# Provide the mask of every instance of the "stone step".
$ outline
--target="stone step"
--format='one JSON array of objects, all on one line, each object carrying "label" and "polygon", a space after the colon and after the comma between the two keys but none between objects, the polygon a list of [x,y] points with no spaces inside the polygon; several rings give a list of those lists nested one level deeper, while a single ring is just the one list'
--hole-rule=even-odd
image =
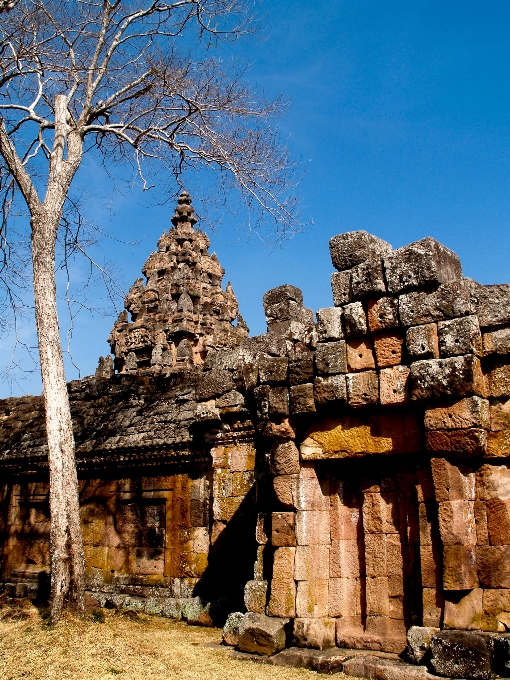
[{"label": "stone step", "polygon": [[382,658],[372,655],[362,655],[347,659],[343,665],[343,671],[346,675],[361,678],[367,678],[373,680],[438,680],[438,676],[430,674],[425,666],[415,666],[404,662],[399,659],[394,659]]}]

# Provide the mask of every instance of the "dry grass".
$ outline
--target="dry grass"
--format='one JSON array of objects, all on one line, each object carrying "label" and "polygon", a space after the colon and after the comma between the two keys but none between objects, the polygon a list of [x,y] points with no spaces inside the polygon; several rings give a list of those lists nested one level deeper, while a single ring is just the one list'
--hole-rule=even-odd
[{"label": "dry grass", "polygon": [[48,626],[35,608],[29,606],[23,610],[0,609],[0,679],[5,680],[62,680],[69,677],[75,680],[111,680],[117,676],[120,680],[220,680],[268,680],[276,677],[280,680],[312,680],[317,674],[303,669],[282,668],[230,658],[227,648],[215,648],[213,644],[221,641],[221,630],[192,627],[168,619],[143,615],[133,616],[105,610],[98,616],[89,615],[81,620],[68,615],[55,627]]}]

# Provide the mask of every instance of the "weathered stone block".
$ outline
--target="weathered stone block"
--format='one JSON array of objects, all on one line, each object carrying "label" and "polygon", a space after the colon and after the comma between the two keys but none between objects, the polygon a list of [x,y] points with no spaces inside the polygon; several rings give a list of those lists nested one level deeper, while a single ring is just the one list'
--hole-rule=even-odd
[{"label": "weathered stone block", "polygon": [[263,302],[264,308],[284,302],[291,301],[296,302],[299,306],[303,306],[303,298],[302,291],[298,288],[289,284],[285,284],[272,289],[266,292],[263,297]]},{"label": "weathered stone block", "polygon": [[271,387],[269,391],[268,400],[268,413],[272,415],[289,415],[289,391],[287,387]]},{"label": "weathered stone block", "polygon": [[476,284],[472,287],[471,298],[472,302],[481,327],[485,327],[505,325],[510,323],[510,284],[490,285],[484,285]]},{"label": "weathered stone block", "polygon": [[271,453],[271,472],[275,475],[285,475],[296,474],[300,472],[299,452],[293,440],[286,440],[275,445]]},{"label": "weathered stone block", "polygon": [[379,400],[379,383],[378,374],[374,371],[363,371],[365,372],[347,374],[346,377],[348,400],[349,405],[356,408],[373,404],[377,404]]},{"label": "weathered stone block", "polygon": [[443,546],[443,590],[469,590],[479,586],[475,551],[473,547],[460,545]]},{"label": "weathered stone block", "polygon": [[439,350],[437,324],[432,323],[410,327],[406,333],[406,346],[409,356],[415,359],[430,359],[439,358]]},{"label": "weathered stone block", "polygon": [[303,462],[301,472],[298,481],[298,510],[322,510],[329,511],[330,507],[329,494],[329,479],[320,479],[317,477],[313,463]]},{"label": "weathered stone block", "polygon": [[382,368],[389,367],[398,365],[402,363],[403,350],[403,338],[395,333],[385,333],[374,336],[374,345],[377,363],[378,368]]},{"label": "weathered stone block", "polygon": [[487,588],[510,588],[510,571],[509,567],[510,561],[510,546],[477,546],[476,555],[478,566],[478,574],[481,585]]},{"label": "weathered stone block", "polygon": [[417,361],[412,364],[410,376],[411,384],[411,399],[416,400],[439,398],[449,396],[456,396],[461,397],[473,394],[484,396],[485,392],[485,383],[479,360],[475,355],[466,355],[459,357],[453,357],[445,359],[437,359]]},{"label": "weathered stone block", "polygon": [[474,510],[474,501],[458,500],[448,501],[440,502],[438,512],[440,532],[443,545],[457,545],[472,546],[476,545],[476,532]]},{"label": "weathered stone block", "polygon": [[261,357],[258,362],[259,378],[261,383],[265,383],[269,382],[274,383],[281,383],[286,382],[288,370],[288,358],[284,357]]},{"label": "weathered stone block", "polygon": [[329,615],[335,617],[345,617],[356,616],[361,612],[360,597],[360,581],[356,578],[331,578],[329,582],[329,602],[328,607]]},{"label": "weathered stone block", "polygon": [[296,546],[295,525],[295,512],[272,512],[272,525],[271,542],[273,546],[281,547],[286,546]]},{"label": "weathered stone block", "polygon": [[345,331],[347,337],[355,337],[367,334],[367,322],[363,304],[358,301],[344,306],[343,311]]},{"label": "weathered stone block", "polygon": [[427,448],[428,451],[435,454],[448,453],[454,453],[466,457],[485,454],[487,447],[487,434],[486,430],[478,428],[469,428],[471,429],[453,430],[442,430],[430,431],[426,432]]},{"label": "weathered stone block", "polygon": [[226,370],[213,369],[202,374],[196,386],[196,397],[200,400],[205,400],[214,398],[232,390],[234,390],[235,386],[232,373]]},{"label": "weathered stone block", "polygon": [[301,545],[296,548],[294,579],[297,581],[312,581],[318,579],[325,579],[329,578],[330,549],[330,545]]},{"label": "weathered stone block", "polygon": [[298,618],[323,618],[328,616],[329,579],[316,579],[312,581],[297,581],[296,604],[296,613]]},{"label": "weathered stone block", "polygon": [[498,354],[505,355],[510,353],[510,328],[504,328],[490,332],[488,332],[483,334],[483,355]]},{"label": "weathered stone block", "polygon": [[347,402],[347,391],[345,377],[342,373],[337,375],[322,377],[320,376],[315,378],[313,386],[314,388],[314,398],[317,404],[324,404],[333,401]]},{"label": "weathered stone block", "polygon": [[453,678],[471,678],[477,680],[490,680],[494,645],[492,636],[481,633],[462,631],[444,631],[437,632],[433,637],[430,646],[432,656],[430,662],[433,670],[436,674]]},{"label": "weathered stone block", "polygon": [[502,365],[500,366],[496,366],[490,371],[489,378],[489,387],[491,396],[496,397],[510,397],[510,365]]},{"label": "weathered stone block", "polygon": [[318,309],[317,314],[317,331],[319,341],[336,341],[344,338],[342,322],[342,308],[334,307]]},{"label": "weathered stone block", "polygon": [[370,533],[365,534],[365,564],[367,577],[387,576],[387,565],[386,534]]},{"label": "weathered stone block", "polygon": [[406,403],[409,398],[409,381],[410,369],[406,366],[399,365],[389,368],[385,368],[381,370],[379,374],[380,388],[380,400],[382,405],[399,404]]},{"label": "weathered stone block", "polygon": [[332,542],[343,540],[357,540],[359,532],[361,531],[360,520],[360,508],[355,506],[353,507],[344,503],[339,494],[332,494],[330,498],[330,508],[331,538]]},{"label": "weathered stone block", "polygon": [[273,571],[269,604],[267,606],[266,611],[269,616],[282,616],[286,612],[285,616],[292,617],[296,615],[295,605],[296,589],[294,578],[295,547],[278,547],[275,551],[273,559]]},{"label": "weathered stone block", "polygon": [[385,294],[386,290],[382,259],[379,257],[374,257],[358,265],[351,270],[351,288],[354,300],[366,297],[377,297]]},{"label": "weathered stone block", "polygon": [[366,579],[366,606],[367,616],[380,616],[384,617],[389,616],[389,604],[388,579],[385,575],[380,577],[371,577]]},{"label": "weathered stone block", "polygon": [[464,279],[440,285],[436,290],[430,292],[414,292],[399,296],[399,315],[401,323],[405,326],[415,326],[446,319],[461,317],[475,313],[475,309],[471,299],[471,292],[475,282],[470,279]]},{"label": "weathered stone block", "polygon": [[478,320],[476,316],[467,316],[461,318],[445,321],[440,321],[438,324],[439,346],[441,355],[445,357],[472,353],[480,356],[482,353],[482,340]]},{"label": "weathered stone block", "polygon": [[431,458],[431,466],[435,491],[435,498],[437,502],[452,501],[475,500],[475,476],[471,469],[466,467],[453,464],[449,461],[443,458]]},{"label": "weathered stone block", "polygon": [[298,618],[294,620],[293,639],[293,646],[323,650],[335,647],[335,620],[330,618]]},{"label": "weathered stone block", "polygon": [[299,478],[297,474],[287,474],[285,475],[275,476],[273,479],[273,486],[278,502],[289,508],[296,508],[297,504],[298,482]]},{"label": "weathered stone block", "polygon": [[244,615],[240,612],[233,612],[228,615],[227,620],[223,628],[222,637],[223,644],[230,646],[237,646],[239,637],[239,627]]},{"label": "weathered stone block", "polygon": [[245,583],[244,594],[244,603],[248,612],[252,612],[264,615],[266,606],[268,585],[267,581],[263,580],[252,580]]},{"label": "weathered stone block", "polygon": [[398,307],[398,297],[383,297],[376,300],[369,300],[367,317],[369,329],[373,333],[397,328],[399,326]]},{"label": "weathered stone block", "polygon": [[353,300],[351,285],[351,274],[350,269],[346,271],[338,272],[334,272],[331,277],[331,283],[334,305],[337,307],[348,303]]},{"label": "weathered stone block", "polygon": [[318,343],[316,351],[315,360],[317,372],[322,375],[329,375],[343,373],[347,373],[346,349],[346,345],[345,341],[341,340],[336,342]]},{"label": "weathered stone block", "polygon": [[231,472],[240,472],[251,471],[255,469],[255,447],[251,444],[240,444],[228,448],[228,459]]},{"label": "weathered stone block", "polygon": [[430,647],[432,637],[435,633],[439,632],[439,628],[433,627],[415,626],[411,626],[407,632],[407,643],[406,654],[410,661],[416,664],[420,664],[426,655]]},{"label": "weathered stone block", "polygon": [[476,588],[466,593],[448,593],[445,599],[444,622],[444,627],[450,629],[471,630],[475,630],[479,628],[481,619],[483,614],[483,590],[480,588]]},{"label": "weathered stone block", "polygon": [[314,387],[313,383],[303,383],[305,384],[295,385],[290,387],[290,410],[292,414],[309,413],[315,412]]},{"label": "weathered stone block", "polygon": [[455,253],[444,246],[431,237],[427,237],[421,240],[399,249],[384,258],[384,262],[386,278],[389,293],[397,293],[409,291],[424,287],[430,287],[462,279],[462,270],[459,258]]},{"label": "weathered stone block", "polygon": [[489,403],[487,400],[477,396],[462,399],[449,406],[441,406],[426,410],[424,420],[425,428],[429,430],[448,429],[485,428],[489,428]]},{"label": "weathered stone block", "polygon": [[486,501],[487,522],[487,528],[490,545],[500,546],[503,545],[510,545],[510,499],[501,500],[499,499],[494,499]]},{"label": "weathered stone block", "polygon": [[289,623],[288,619],[275,618],[271,618],[261,614],[248,612],[243,618],[239,626],[239,631],[238,648],[240,651],[262,655],[271,655],[285,648],[287,635],[286,628]]},{"label": "weathered stone block", "polygon": [[348,370],[351,372],[369,369],[375,369],[375,362],[372,343],[371,339],[367,338],[362,339],[351,339],[346,344]]},{"label": "weathered stone block", "polygon": [[360,547],[357,539],[343,539],[339,540],[332,540],[330,554],[329,575],[333,578],[343,578],[352,579],[359,578],[361,570],[360,561]]},{"label": "weathered stone block", "polygon": [[294,319],[299,319],[302,307],[293,300],[286,300],[274,304],[265,306],[265,312],[266,320],[269,326],[273,324]]},{"label": "weathered stone block", "polygon": [[362,230],[339,234],[330,239],[329,245],[332,262],[334,267],[339,271],[350,269],[376,256],[383,256],[392,252],[391,245],[379,238]]},{"label": "weathered stone block", "polygon": [[309,510],[304,511],[298,511],[296,514],[296,536],[298,545],[329,545],[330,541],[329,522],[329,511]]},{"label": "weathered stone block", "polygon": [[289,386],[308,382],[313,379],[314,369],[314,354],[311,352],[303,352],[289,358],[288,377]]},{"label": "weathered stone block", "polygon": [[439,626],[442,622],[443,618],[444,600],[442,592],[438,589],[434,588],[423,588],[422,594],[423,616],[423,624],[427,626]]}]

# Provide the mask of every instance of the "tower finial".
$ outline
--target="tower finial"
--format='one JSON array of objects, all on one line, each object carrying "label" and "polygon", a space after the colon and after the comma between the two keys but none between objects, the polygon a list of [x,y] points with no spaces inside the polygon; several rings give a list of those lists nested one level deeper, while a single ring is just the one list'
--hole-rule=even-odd
[{"label": "tower finial", "polygon": [[193,228],[197,221],[189,194],[187,191],[183,190],[179,197],[175,212],[171,220],[172,224],[179,230]]}]

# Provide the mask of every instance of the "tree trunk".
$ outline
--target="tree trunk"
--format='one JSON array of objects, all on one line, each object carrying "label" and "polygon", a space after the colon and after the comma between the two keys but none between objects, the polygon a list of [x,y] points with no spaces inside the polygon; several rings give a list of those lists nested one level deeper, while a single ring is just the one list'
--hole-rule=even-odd
[{"label": "tree trunk", "polygon": [[32,248],[35,312],[45,406],[50,480],[50,510],[51,520],[50,539],[51,561],[51,622],[56,623],[60,617],[66,596],[74,603],[79,614],[84,611],[84,557],[80,523],[78,486],[75,460],[73,432],[58,322],[55,274],[55,234],[61,216],[49,215],[44,208],[40,214],[32,218]]}]

